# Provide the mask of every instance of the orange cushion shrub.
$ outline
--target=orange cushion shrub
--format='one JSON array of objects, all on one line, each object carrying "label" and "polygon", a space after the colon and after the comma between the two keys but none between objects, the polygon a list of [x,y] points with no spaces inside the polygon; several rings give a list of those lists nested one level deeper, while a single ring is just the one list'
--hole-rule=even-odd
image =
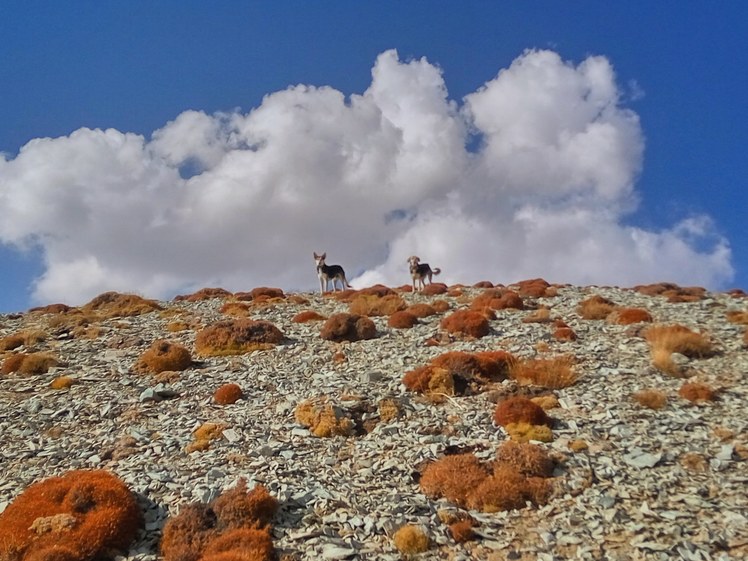
[{"label": "orange cushion shrub", "polygon": [[315,311],[311,310],[307,310],[299,313],[292,318],[292,322],[297,323],[305,323],[313,321],[320,321],[326,319],[324,316]]},{"label": "orange cushion shrub", "polygon": [[551,419],[540,406],[525,397],[519,396],[514,396],[501,401],[497,406],[494,412],[493,417],[496,424],[505,427],[510,424],[525,422],[532,425],[543,425],[551,427],[553,423]]},{"label": "orange cushion shrub", "polygon": [[251,290],[250,294],[253,299],[257,299],[261,297],[265,297],[269,299],[274,298],[278,298],[285,299],[285,294],[283,290],[279,288],[269,287],[256,287]]},{"label": "orange cushion shrub", "polygon": [[418,319],[415,315],[405,310],[393,312],[388,319],[388,326],[397,329],[408,329],[418,324]]},{"label": "orange cushion shrub", "polygon": [[0,515],[0,548],[5,552],[13,552],[15,556],[8,559],[53,559],[90,561],[105,557],[115,551],[126,552],[142,524],[142,514],[134,495],[120,479],[105,470],[72,470],[59,477],[51,477],[33,484],[20,494]]},{"label": "orange cushion shrub", "polygon": [[331,316],[324,324],[319,335],[325,340],[338,341],[354,341],[370,339],[376,337],[376,327],[372,320],[365,316],[361,316],[347,313],[339,313]]},{"label": "orange cushion shrub", "polygon": [[188,368],[192,365],[192,359],[190,351],[180,344],[171,342],[164,340],[156,340],[150,347],[138,360],[133,367],[133,371],[156,374],[166,371],[182,371]]},{"label": "orange cushion shrub", "polygon": [[234,383],[229,383],[221,386],[214,391],[214,402],[221,405],[233,404],[243,396],[243,392],[240,386]]},{"label": "orange cushion shrub", "polygon": [[431,316],[437,313],[436,309],[432,305],[424,303],[417,303],[409,306],[405,310],[418,318],[422,318]]},{"label": "orange cushion shrub", "polygon": [[653,319],[652,315],[647,310],[639,308],[621,308],[614,311],[605,318],[610,323],[621,325],[628,325],[636,323],[651,323]]},{"label": "orange cushion shrub", "polygon": [[588,320],[599,320],[604,319],[612,312],[616,309],[615,303],[610,300],[599,295],[594,295],[580,302],[578,306],[577,311],[582,318]]},{"label": "orange cushion shrub", "polygon": [[225,298],[230,297],[232,293],[222,288],[202,288],[196,292],[188,295],[179,295],[174,298],[175,301],[181,301],[194,302],[217,298]]},{"label": "orange cushion shrub", "polygon": [[283,341],[284,335],[275,325],[267,321],[259,321],[243,319],[223,320],[208,326],[196,334],[195,347],[197,353],[203,356],[219,356],[243,354],[254,350],[271,348]]},{"label": "orange cushion shrub", "polygon": [[681,386],[678,393],[683,398],[692,402],[699,402],[714,401],[716,398],[716,394],[714,390],[706,384],[697,382],[687,382]]},{"label": "orange cushion shrub", "polygon": [[419,293],[426,296],[433,296],[443,294],[447,292],[448,288],[446,284],[440,283],[432,283],[425,286]]},{"label": "orange cushion shrub", "polygon": [[488,320],[480,313],[470,310],[458,310],[443,319],[440,324],[441,328],[450,333],[477,338],[483,337],[490,332],[490,328]]},{"label": "orange cushion shrub", "polygon": [[123,294],[115,292],[106,292],[96,297],[86,304],[81,308],[84,312],[89,313],[94,312],[103,317],[107,318],[136,316],[163,309],[155,300],[149,300],[133,294]]}]

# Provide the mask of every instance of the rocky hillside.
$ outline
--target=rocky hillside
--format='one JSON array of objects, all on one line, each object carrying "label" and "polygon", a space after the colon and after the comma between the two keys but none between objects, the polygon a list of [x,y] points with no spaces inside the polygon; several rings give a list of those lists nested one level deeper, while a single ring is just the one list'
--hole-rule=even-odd
[{"label": "rocky hillside", "polygon": [[748,300],[743,292],[715,293],[663,284],[630,289],[552,285],[536,279],[509,287],[432,285],[424,294],[382,287],[321,296],[262,289],[233,294],[215,288],[162,303],[110,292],[77,309],[58,305],[0,317],[0,561],[71,560],[120,555],[119,560],[395,559],[687,559],[735,559],[748,557],[748,381]]}]

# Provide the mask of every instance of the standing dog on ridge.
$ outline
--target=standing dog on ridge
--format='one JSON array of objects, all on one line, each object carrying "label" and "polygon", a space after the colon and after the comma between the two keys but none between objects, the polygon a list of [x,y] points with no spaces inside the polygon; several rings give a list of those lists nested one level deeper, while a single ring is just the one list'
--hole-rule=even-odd
[{"label": "standing dog on ridge", "polygon": [[428,263],[420,263],[420,258],[414,255],[408,258],[409,268],[412,280],[413,289],[414,293],[418,290],[416,286],[418,284],[420,291],[426,286],[425,280],[427,277],[430,285],[432,282],[432,276],[439,275],[441,271],[438,267],[432,270]]},{"label": "standing dog on ridge", "polygon": [[329,281],[332,280],[333,292],[336,292],[336,281],[340,281],[342,291],[346,288],[352,288],[348,283],[343,268],[339,265],[328,265],[325,263],[326,253],[319,255],[314,252],[314,258],[316,265],[317,274],[320,282],[320,291],[323,295],[325,290],[327,290]]}]

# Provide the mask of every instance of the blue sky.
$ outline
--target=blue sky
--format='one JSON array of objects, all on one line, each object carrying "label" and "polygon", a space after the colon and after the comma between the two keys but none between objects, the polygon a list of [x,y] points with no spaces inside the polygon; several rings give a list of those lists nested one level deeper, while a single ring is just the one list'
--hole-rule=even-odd
[{"label": "blue sky", "polygon": [[[408,283],[407,274],[397,278],[403,255],[414,252],[446,270],[448,282],[512,282],[527,274],[558,282],[624,284],[668,280],[717,288],[748,287],[747,169],[748,6],[743,2],[544,2],[522,3],[474,2],[24,2],[5,3],[0,24],[0,150],[0,210],[9,217],[0,229],[0,312],[16,311],[55,300],[76,304],[108,288],[162,297],[216,283],[235,290],[262,284],[309,289],[317,285],[310,253],[323,250],[366,284],[370,282]],[[612,79],[604,82],[605,125],[621,136],[614,153],[595,156],[600,165],[622,170],[610,184],[578,153],[571,163],[561,157],[549,173],[573,168],[569,185],[559,194],[548,181],[512,167],[518,152],[507,152],[507,136],[563,135],[587,130],[587,121],[566,122],[552,131],[532,117],[547,114],[532,105],[507,106],[505,96],[526,87],[552,91],[546,76],[589,85],[586,60],[602,74],[610,67]],[[386,202],[350,194],[378,186],[335,174],[335,156],[295,139],[337,139],[330,115],[348,115],[339,143],[347,158],[353,146],[382,153],[365,167],[388,184]],[[450,186],[439,184],[445,170],[433,168],[456,138],[465,145]],[[568,98],[561,87],[557,96],[537,101],[555,117],[588,100]],[[415,87],[434,107],[420,120],[402,114]],[[417,154],[414,147],[446,130],[453,139]],[[247,138],[259,138],[254,159],[234,168],[227,163],[246,155]],[[114,129],[104,153],[97,152],[103,139],[76,130]],[[285,164],[276,153],[258,159],[266,145],[289,157]],[[318,99],[324,86],[345,98]],[[276,95],[300,83],[318,88]],[[301,127],[299,107],[314,113]],[[327,184],[344,184],[349,191],[328,191]],[[383,115],[389,128],[368,126]],[[180,129],[168,126],[187,110]],[[420,183],[423,168],[436,179]],[[392,222],[370,213],[401,217]],[[33,139],[60,139],[48,146]],[[350,96],[365,98],[361,110]],[[107,216],[92,226],[92,214]],[[89,168],[77,173],[79,158]],[[651,262],[662,264],[660,279]],[[131,161],[143,168],[130,174]],[[59,174],[60,161],[71,168]]]}]

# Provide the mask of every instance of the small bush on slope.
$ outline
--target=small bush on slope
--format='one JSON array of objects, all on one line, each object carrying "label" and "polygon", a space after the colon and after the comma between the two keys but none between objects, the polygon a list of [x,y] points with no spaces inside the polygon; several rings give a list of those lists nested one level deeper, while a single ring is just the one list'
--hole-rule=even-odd
[{"label": "small bush on slope", "polygon": [[319,335],[324,339],[338,342],[341,341],[354,341],[370,339],[376,337],[376,328],[372,320],[367,317],[344,313],[339,313],[331,316],[324,324]]},{"label": "small bush on slope", "polygon": [[441,320],[440,324],[441,328],[452,334],[456,334],[469,337],[478,338],[488,335],[490,328],[488,320],[480,313],[470,310],[459,310]]},{"label": "small bush on slope", "polygon": [[195,348],[197,353],[203,356],[219,356],[243,354],[251,351],[269,349],[282,342],[284,337],[282,332],[272,323],[265,321],[258,321],[247,319],[238,319],[220,321],[209,326],[198,332],[195,342]]},{"label": "small bush on slope", "polygon": [[189,350],[180,344],[171,342],[164,340],[156,340],[150,347],[138,360],[132,368],[137,372],[156,374],[166,371],[182,371],[188,368],[192,365],[192,358]]},{"label": "small bush on slope", "polygon": [[530,384],[551,389],[561,389],[574,384],[579,379],[573,369],[574,359],[568,355],[547,359],[530,359],[519,361],[513,364],[509,372],[509,377],[523,383]]},{"label": "small bush on slope", "polygon": [[163,309],[156,301],[143,298],[133,294],[122,294],[115,292],[106,292],[96,297],[82,307],[81,310],[85,313],[95,313],[104,318],[125,317],[136,316]]},{"label": "small bush on slope", "polygon": [[126,551],[142,524],[142,516],[134,495],[119,478],[103,470],[72,470],[60,477],[52,477],[33,484],[17,497],[0,516],[0,559],[62,559],[66,561],[92,561],[111,554],[112,550]]},{"label": "small bush on slope", "polygon": [[220,405],[227,405],[232,404],[244,396],[241,388],[238,384],[232,383],[227,384],[224,384],[217,388],[213,395],[214,402]]}]

